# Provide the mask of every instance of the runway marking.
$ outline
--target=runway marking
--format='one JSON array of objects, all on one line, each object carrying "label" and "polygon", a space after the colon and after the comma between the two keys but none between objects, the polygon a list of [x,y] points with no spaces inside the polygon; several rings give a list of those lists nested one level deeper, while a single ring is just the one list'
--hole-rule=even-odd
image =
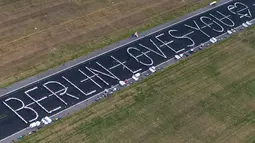
[{"label": "runway marking", "polygon": [[[222,13],[218,11],[216,12],[222,16],[222,18],[219,18],[214,15],[210,13],[209,15],[221,22],[223,24],[229,27],[234,27],[235,26],[235,22],[228,17],[231,17],[231,15],[225,15]],[[222,20],[227,20],[232,24],[228,24]]]},{"label": "runway marking", "polygon": [[209,24],[202,26],[201,29],[207,28],[209,26],[213,25],[213,23],[209,23]]},{"label": "runway marking", "polygon": [[53,91],[48,87],[46,85],[54,83],[56,83],[60,85],[61,85],[61,83],[54,81],[51,81],[44,83],[43,86],[44,87],[51,93],[55,96],[66,105],[69,105],[61,98]]},{"label": "runway marking", "polygon": [[[200,16],[200,21],[208,27],[212,29],[214,31],[220,33],[224,32],[224,30],[223,26],[222,26],[217,22],[216,21],[211,19],[211,18],[206,16],[202,16],[201,18]],[[214,24],[217,24],[215,25],[219,26],[220,29],[218,30],[214,28],[213,28],[210,26]],[[211,25],[205,22],[204,19],[206,19],[212,21],[212,24]]]},{"label": "runway marking", "polygon": [[[251,12],[248,6],[245,4],[241,2],[236,2],[232,5],[230,5],[227,7],[229,11],[233,14],[236,14],[240,16],[240,18],[245,18],[243,17],[251,18],[252,16]],[[233,11],[233,9],[239,9],[237,8],[241,7],[241,9],[237,11]],[[246,13],[241,13],[244,11]]]},{"label": "runway marking", "polygon": [[[116,65],[115,65],[109,68],[111,69],[111,70],[121,65],[122,64],[118,64]],[[125,61],[122,63],[125,64],[127,62]]]},{"label": "runway marking", "polygon": [[76,99],[79,100],[79,97],[77,97],[69,93],[66,93],[66,95]]},{"label": "runway marking", "polygon": [[84,91],[77,87],[77,86],[64,76],[62,76],[62,78],[72,85],[74,87],[84,95],[87,96],[92,94],[96,92],[96,90],[94,90],[88,93],[85,93]]},{"label": "runway marking", "polygon": [[[157,55],[162,57],[166,59],[167,57],[163,51],[158,47],[152,39],[150,39],[150,41],[156,48],[159,52],[156,51],[151,49],[151,48],[148,47],[140,43],[138,43],[138,45],[148,50],[149,51],[150,51],[156,54]],[[165,44],[167,45],[171,43],[167,42]],[[156,37],[157,39],[157,36]]]},{"label": "runway marking", "polygon": [[199,31],[205,35],[206,36],[210,38],[210,36],[201,29],[203,28],[200,28],[195,20],[193,20],[193,24],[195,24],[195,26],[187,25],[189,24],[185,24],[183,25],[191,29]]},{"label": "runway marking", "polygon": [[[205,25],[201,27],[197,24],[197,21],[193,20],[193,24],[195,25],[184,24],[184,26],[193,30],[199,31],[203,34],[209,38],[211,38],[210,34],[209,36],[204,30],[203,32],[203,29],[209,27],[207,28],[211,28],[214,31],[219,33],[223,33],[225,29],[224,28],[224,27],[220,25],[217,21],[213,20],[209,17],[205,16],[201,16],[200,18],[200,22],[201,22]],[[216,29],[211,26],[213,25],[217,25],[216,26],[220,28],[218,29]],[[204,20],[206,20],[213,21],[209,23]]]},{"label": "runway marking", "polygon": [[[150,66],[154,64],[154,62],[151,57],[150,57],[146,54],[150,52],[151,51],[142,52],[140,50],[140,49],[134,47],[130,47],[127,49],[127,53],[136,60],[136,62],[140,63],[141,64],[146,66]],[[146,63],[138,59],[138,58],[142,56],[146,56],[145,57],[150,60],[150,63]],[[142,53],[142,54],[135,56],[132,54],[130,50],[135,50],[140,52]]]},{"label": "runway marking", "polygon": [[0,116],[0,120],[5,118],[9,115],[5,114],[1,114]]},{"label": "runway marking", "polygon": [[[167,47],[176,53],[176,51],[170,46],[168,45],[174,42],[172,41],[174,40],[168,41],[164,41],[158,37],[164,36],[164,33],[162,33],[154,37],[160,42],[161,42],[162,46],[161,44],[160,47],[166,46]],[[155,43],[154,41],[150,39],[151,43],[156,47],[157,47],[158,50],[159,48]],[[164,54],[164,58],[168,58],[165,56]]]},{"label": "runway marking", "polygon": [[[108,77],[112,78],[113,79],[121,80],[118,77],[98,62],[96,62],[98,66],[99,65],[100,67],[103,68],[105,71],[107,71],[109,74],[107,74],[101,71],[97,71],[97,70],[90,68],[92,70],[96,72],[101,73],[103,75],[107,76]],[[109,75],[110,74],[110,75]]]},{"label": "runway marking", "polygon": [[[90,79],[88,78],[82,80],[79,82],[84,82]],[[96,76],[94,75],[92,76],[90,76],[90,78],[94,78]]]},{"label": "runway marking", "polygon": [[[65,89],[62,89],[60,90],[54,93],[58,94],[63,91],[65,91]],[[30,106],[34,104],[36,102],[32,102],[28,104],[25,106]],[[41,100],[48,97],[46,96],[42,97],[43,98],[36,100],[39,101],[37,100]],[[54,94],[50,94],[50,95],[47,96],[49,97],[54,96],[52,95]],[[77,97],[73,97],[76,98],[77,100]],[[67,86],[67,88],[68,88],[68,87]],[[68,94],[68,93],[67,92],[67,94]],[[61,94],[60,93],[60,95],[61,95]]]},{"label": "runway marking", "polygon": [[92,77],[89,76],[79,69],[78,70],[79,72],[83,74],[86,78],[86,79],[80,81],[80,82],[84,82],[86,80],[90,80],[96,85],[100,88],[102,88],[102,86],[98,84],[98,83],[93,80],[93,77],[96,77],[96,75],[90,76]]},{"label": "runway marking", "polygon": [[99,79],[107,85],[109,85],[109,83],[107,82],[97,74],[93,71],[87,67],[85,68],[92,73]]},{"label": "runway marking", "polygon": [[[135,57],[140,57],[151,52],[152,51],[147,51],[145,52],[141,52],[143,53],[138,55]],[[137,49],[137,48],[136,47],[136,49]]]},{"label": "runway marking", "polygon": [[121,66],[122,64],[122,68],[125,69],[125,68],[133,74],[134,74],[142,70],[141,68],[137,70],[134,71],[129,68],[129,67],[124,64],[124,62],[122,62],[117,59],[113,56],[110,56],[110,57],[120,64]]},{"label": "runway marking", "polygon": [[[29,122],[25,120],[18,112],[19,111],[23,109],[29,110],[33,112],[34,112],[35,116],[36,117],[28,121],[31,122],[32,122],[36,120],[37,120],[38,116],[39,116],[37,112],[32,108],[25,106],[24,102],[21,100],[17,98],[12,97],[10,98],[9,98],[4,101],[3,100],[3,104],[5,104],[5,106],[6,106],[15,114],[25,123],[27,124]],[[5,102],[7,102],[11,100],[15,100],[21,103],[22,106],[19,108],[15,110],[16,109],[14,109]]]},{"label": "runway marking", "polygon": [[[38,87],[33,87],[35,88],[26,91],[25,93],[30,99],[34,101],[34,103],[35,103],[39,106],[46,112],[48,113],[52,113],[52,111],[48,111],[45,107],[40,104],[39,102],[47,98],[47,96],[45,96],[42,98],[38,100],[36,100],[27,93],[30,92],[34,90],[38,89]],[[59,109],[61,109],[61,106],[58,106],[60,107],[56,107]],[[54,95],[53,92],[52,94]]]},{"label": "runway marking", "polygon": [[[194,33],[194,31],[189,32],[181,36],[176,36],[172,33],[175,32],[179,32],[176,30],[170,30],[169,29],[168,34],[174,38],[179,39],[185,39],[189,40],[192,44],[186,46],[188,47],[192,47],[195,46],[195,42],[192,38],[188,37],[190,35]],[[183,50],[185,50],[184,48]]]}]

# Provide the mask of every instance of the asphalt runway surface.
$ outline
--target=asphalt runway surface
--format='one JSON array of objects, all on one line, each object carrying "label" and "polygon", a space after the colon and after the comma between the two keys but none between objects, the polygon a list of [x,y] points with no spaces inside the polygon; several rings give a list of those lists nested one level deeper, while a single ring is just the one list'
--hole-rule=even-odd
[{"label": "asphalt runway surface", "polygon": [[150,66],[155,66],[168,60],[173,58],[176,54],[180,54],[192,48],[208,41],[210,38],[219,36],[231,29],[240,26],[244,22],[254,19],[255,11],[255,0],[241,0],[231,2],[201,14],[165,28],[133,42],[94,58],[84,62],[76,66],[56,74],[1,97],[0,100],[0,140],[21,130],[29,126],[30,122],[39,121],[44,117],[55,114],[71,106],[87,99],[97,94],[114,85],[118,84],[120,80],[124,80],[130,78],[133,74],[147,70]]}]

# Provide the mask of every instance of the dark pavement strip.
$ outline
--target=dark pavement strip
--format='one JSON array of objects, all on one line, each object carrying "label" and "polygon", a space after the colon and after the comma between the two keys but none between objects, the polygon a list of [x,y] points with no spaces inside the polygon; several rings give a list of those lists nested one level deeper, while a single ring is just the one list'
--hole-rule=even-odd
[{"label": "dark pavement strip", "polygon": [[178,23],[167,27],[131,43],[126,44],[121,47],[84,62],[76,66],[49,77],[10,93],[4,96],[0,97],[0,140],[14,133],[27,127],[31,122],[40,120],[43,116],[51,116],[80,102],[88,99],[114,85],[118,84],[119,80],[129,79],[134,73],[146,71],[149,67],[158,65],[171,59],[177,54],[180,54],[208,41],[211,37],[216,37],[225,33],[232,28],[240,26],[244,22],[254,19],[255,9],[253,5],[255,1],[251,0],[234,1]]}]

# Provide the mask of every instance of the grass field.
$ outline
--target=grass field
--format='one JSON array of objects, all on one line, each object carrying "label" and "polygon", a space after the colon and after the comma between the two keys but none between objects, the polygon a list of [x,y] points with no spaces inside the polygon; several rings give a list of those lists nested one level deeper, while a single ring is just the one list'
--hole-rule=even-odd
[{"label": "grass field", "polygon": [[207,143],[211,142],[220,143],[255,143],[255,83],[255,27],[236,35],[202,52],[197,53],[191,57],[154,75],[135,85],[116,94],[112,97],[95,104],[69,117],[55,123],[51,126],[42,129],[37,133],[26,138],[20,142],[29,143],[109,143],[132,143],[136,142],[151,143],[167,143],[171,142],[178,143],[190,142],[199,143]]},{"label": "grass field", "polygon": [[133,31],[143,31],[150,28],[200,8],[208,4],[210,0],[0,0],[0,87],[6,87],[13,83],[51,68],[70,60],[89,53],[94,50],[102,48],[110,44],[126,38],[130,36]]}]

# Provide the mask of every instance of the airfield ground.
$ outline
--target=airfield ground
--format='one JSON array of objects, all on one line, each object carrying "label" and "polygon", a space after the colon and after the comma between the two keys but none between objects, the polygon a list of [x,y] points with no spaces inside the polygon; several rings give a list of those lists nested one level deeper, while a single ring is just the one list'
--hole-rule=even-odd
[{"label": "airfield ground", "polygon": [[195,10],[208,4],[209,0],[130,0],[53,0],[14,0],[10,1],[6,0],[0,0],[0,87],[5,87],[13,83],[41,72],[70,60],[89,53],[94,50],[102,48],[110,44],[126,38],[130,36],[132,32],[145,30]]},{"label": "airfield ground", "polygon": [[25,138],[20,142],[29,143],[35,142],[38,143],[75,143],[84,142],[89,143],[102,142],[117,143],[128,142],[143,142],[148,143],[161,142],[198,142],[196,143],[206,142],[228,143],[247,142],[253,143],[255,140],[255,126],[254,122],[255,116],[255,103],[254,99],[255,95],[255,31],[255,27],[253,27],[205,50],[205,51],[197,53],[191,57],[153,76],[149,77],[140,83],[136,84],[129,88],[116,94],[109,99],[103,100],[83,110],[55,123],[51,126],[42,129],[37,133]]}]

